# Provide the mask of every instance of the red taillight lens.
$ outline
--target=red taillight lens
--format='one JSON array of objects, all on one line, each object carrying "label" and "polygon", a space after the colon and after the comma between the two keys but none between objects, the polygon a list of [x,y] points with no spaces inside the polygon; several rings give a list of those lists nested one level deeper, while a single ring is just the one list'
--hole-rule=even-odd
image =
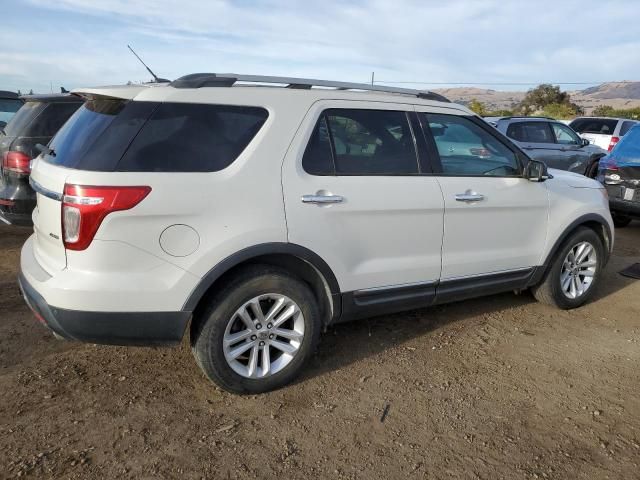
[{"label": "red taillight lens", "polygon": [[618,142],[619,142],[620,138],[615,136],[611,138],[610,143],[608,147],[608,151],[611,152]]},{"label": "red taillight lens", "polygon": [[64,189],[64,195],[62,207],[62,221],[63,239],[65,248],[72,250],[84,250],[90,245],[102,221],[108,214],[116,211],[129,210],[141,202],[150,192],[151,188],[147,186],[128,186],[124,187],[71,185],[67,184]]},{"label": "red taillight lens", "polygon": [[3,170],[15,173],[21,175],[29,175],[31,171],[30,164],[32,158],[22,152],[14,151],[9,151],[4,153],[2,162]]}]

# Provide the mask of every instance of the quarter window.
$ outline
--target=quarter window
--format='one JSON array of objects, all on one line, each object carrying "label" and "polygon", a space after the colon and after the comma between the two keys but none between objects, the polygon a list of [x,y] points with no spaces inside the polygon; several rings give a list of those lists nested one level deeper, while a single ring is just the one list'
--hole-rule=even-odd
[{"label": "quarter window", "polygon": [[515,153],[490,133],[469,119],[461,116],[438,114],[423,114],[423,123],[428,125],[437,147],[440,159],[442,175],[463,176],[515,176],[520,174],[520,166]]}]

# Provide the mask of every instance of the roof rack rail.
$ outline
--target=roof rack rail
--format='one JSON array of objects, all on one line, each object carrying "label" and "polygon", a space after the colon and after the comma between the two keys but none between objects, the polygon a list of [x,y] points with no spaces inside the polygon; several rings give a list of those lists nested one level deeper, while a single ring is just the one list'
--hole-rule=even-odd
[{"label": "roof rack rail", "polygon": [[536,116],[516,115],[512,115],[514,116],[496,117],[492,117],[501,120],[518,119],[522,118],[529,119],[538,119],[551,120],[555,121],[556,119],[550,117],[542,116]]},{"label": "roof rack rail", "polygon": [[447,98],[439,94],[429,91],[356,83],[287,77],[252,75],[247,75],[228,73],[217,74],[213,73],[196,73],[181,77],[171,82],[170,86],[177,88],[227,87],[231,87],[237,82],[283,85],[287,88],[296,89],[310,89],[314,87],[334,88],[338,90],[349,90],[370,91],[408,95],[424,99],[451,103]]}]

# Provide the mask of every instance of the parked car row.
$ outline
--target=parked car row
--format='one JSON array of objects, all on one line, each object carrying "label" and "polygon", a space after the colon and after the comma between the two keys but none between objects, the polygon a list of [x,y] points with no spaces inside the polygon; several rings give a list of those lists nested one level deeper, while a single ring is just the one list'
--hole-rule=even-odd
[{"label": "parked car row", "polygon": [[[288,384],[303,370],[323,329],[336,322],[450,302],[505,291],[531,289],[538,300],[565,309],[579,307],[592,297],[613,247],[614,229],[604,185],[580,174],[552,169],[530,157],[504,134],[467,109],[431,92],[317,80],[195,73],[169,83],[81,89],[74,92],[85,101],[33,161],[29,184],[38,192],[33,234],[22,248],[20,287],[35,316],[60,337],[97,343],[158,345],[179,343],[187,330],[197,362],[208,377],[230,392],[264,392]],[[549,124],[554,140],[565,131]],[[581,160],[580,172],[587,172],[588,160]],[[581,142],[576,151],[589,147]]]},{"label": "parked car row", "polygon": [[591,178],[596,178],[599,160],[607,154],[606,150],[582,138],[568,126],[558,121],[544,117],[486,117],[485,119],[522,148],[530,158],[543,161],[550,167],[582,174]]},{"label": "parked car row", "polygon": [[0,133],[0,157],[2,161],[0,173],[0,220],[6,223],[18,225],[31,225],[32,212],[36,204],[36,196],[29,183],[32,159],[40,153],[37,145],[46,146],[60,128],[83,103],[83,99],[75,95],[65,94],[53,94],[49,95],[32,95],[20,97],[19,102],[21,107]]}]

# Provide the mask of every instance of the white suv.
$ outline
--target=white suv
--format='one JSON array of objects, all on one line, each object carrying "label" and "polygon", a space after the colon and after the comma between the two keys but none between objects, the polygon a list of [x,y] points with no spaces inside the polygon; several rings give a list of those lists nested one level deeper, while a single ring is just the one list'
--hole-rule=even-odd
[{"label": "white suv", "polygon": [[565,309],[580,306],[592,296],[613,245],[613,228],[605,191],[600,183],[577,174],[547,170],[543,163],[529,160],[513,143],[470,111],[429,92],[320,81],[231,75],[193,74],[167,84],[82,89],[75,92],[87,101],[65,125],[34,163],[30,182],[39,195],[33,217],[35,231],[22,248],[20,284],[27,302],[41,322],[63,338],[110,344],[176,344],[188,328],[195,358],[209,378],[232,392],[265,392],[290,382],[313,352],[322,329],[331,323],[530,287],[538,299]]}]

